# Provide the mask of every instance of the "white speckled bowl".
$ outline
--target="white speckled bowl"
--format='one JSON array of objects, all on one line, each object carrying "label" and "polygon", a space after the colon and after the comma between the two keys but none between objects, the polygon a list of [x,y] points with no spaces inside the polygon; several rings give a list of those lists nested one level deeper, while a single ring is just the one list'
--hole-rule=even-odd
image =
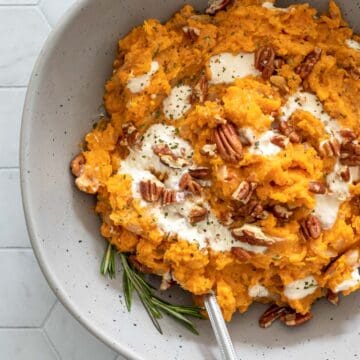
[{"label": "white speckled bowl", "polygon": [[[78,2],[67,14],[48,40],[36,65],[28,91],[24,112],[21,143],[21,176],[24,204],[28,227],[34,249],[41,267],[55,293],[76,318],[98,337],[120,353],[131,359],[192,359],[213,359],[218,358],[214,336],[207,321],[199,321],[200,337],[194,336],[168,318],[161,321],[165,335],[161,336],[156,332],[139,302],[135,301],[131,314],[127,313],[123,302],[119,296],[122,292],[120,273],[115,281],[109,281],[99,275],[99,263],[105,244],[99,233],[99,222],[92,209],[94,199],[75,190],[68,168],[69,161],[78,150],[77,143],[91,127],[102,101],[104,81],[111,75],[111,68],[117,46],[117,40],[146,18],[155,17],[165,20],[186,2],[181,0],[84,0]],[[349,359],[360,353],[359,334],[360,330],[359,293],[343,300],[338,308],[322,302],[315,306],[315,317],[313,321],[297,329],[290,330],[278,324],[266,331],[259,328],[257,322],[262,306],[255,306],[245,315],[237,315],[229,326],[239,357],[243,359],[311,359]],[[360,9],[358,1],[340,1],[353,21],[353,25],[359,26]],[[190,0],[198,8],[205,7],[205,0]],[[321,8],[328,1],[312,1]],[[184,297],[180,291],[171,296]]]}]

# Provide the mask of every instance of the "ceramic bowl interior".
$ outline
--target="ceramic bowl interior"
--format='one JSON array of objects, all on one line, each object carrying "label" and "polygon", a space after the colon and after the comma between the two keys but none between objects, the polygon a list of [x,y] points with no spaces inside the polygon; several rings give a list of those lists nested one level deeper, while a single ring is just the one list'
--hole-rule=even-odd
[{"label": "ceramic bowl interior", "polygon": [[[136,300],[130,315],[126,310],[122,296],[120,272],[115,280],[110,281],[99,275],[99,263],[106,243],[99,235],[99,222],[93,211],[94,199],[81,193],[75,189],[69,170],[69,160],[79,151],[78,144],[96,120],[102,100],[104,82],[110,77],[112,64],[117,48],[117,40],[146,18],[155,17],[163,21],[167,19],[184,4],[183,0],[84,0],[78,2],[67,14],[46,43],[35,68],[28,91],[24,112],[21,145],[21,179],[27,223],[35,252],[44,273],[54,291],[75,317],[103,341],[128,358],[135,359],[218,359],[215,339],[207,321],[198,321],[200,336],[194,336],[168,318],[161,321],[165,335],[158,335],[140,303]],[[257,326],[257,319],[263,308],[259,305],[253,306],[247,314],[235,316],[229,328],[240,359],[266,359],[342,358],[351,359],[360,349],[358,338],[360,328],[360,317],[358,309],[360,294],[345,298],[338,308],[323,302],[316,304],[314,311],[316,315],[311,324],[292,330],[276,324],[266,332]],[[339,2],[354,27],[359,27],[359,2],[343,0]],[[188,296],[179,290],[168,295],[177,301],[189,301]],[[206,0],[187,0],[199,10],[204,9]],[[323,8],[328,1],[312,1],[313,5]],[[280,5],[287,5],[285,0]]]}]

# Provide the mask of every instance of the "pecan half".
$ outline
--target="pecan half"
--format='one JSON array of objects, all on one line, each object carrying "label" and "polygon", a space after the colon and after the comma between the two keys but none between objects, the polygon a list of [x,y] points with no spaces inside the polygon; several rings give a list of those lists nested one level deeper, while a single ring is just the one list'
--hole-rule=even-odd
[{"label": "pecan half", "polygon": [[176,155],[172,152],[167,144],[160,144],[158,145],[154,145],[153,148],[154,153],[159,156],[161,162],[171,168],[178,169],[180,169],[187,165],[188,165],[188,161],[185,159],[181,157]]},{"label": "pecan half", "polygon": [[275,145],[279,147],[284,149],[287,145],[289,141],[289,140],[286,136],[280,135],[275,135],[271,137],[270,141]]},{"label": "pecan half", "polygon": [[338,305],[339,303],[339,295],[336,293],[335,293],[329,289],[327,291],[326,297],[329,302],[334,305]]},{"label": "pecan half", "polygon": [[126,123],[122,125],[124,136],[120,141],[120,145],[132,147],[138,143],[141,137],[135,126],[131,123]]},{"label": "pecan half", "polygon": [[216,155],[216,151],[217,147],[216,144],[205,144],[201,149],[200,151],[201,155],[206,156],[212,157]]},{"label": "pecan half", "polygon": [[165,206],[173,204],[178,202],[177,199],[177,192],[176,190],[168,189],[164,189],[162,195],[162,205]]},{"label": "pecan half", "polygon": [[239,260],[243,262],[247,261],[251,258],[251,254],[245,250],[239,247],[232,247],[231,249],[231,253]]},{"label": "pecan half", "polygon": [[86,161],[85,156],[81,153],[74,157],[72,161],[71,162],[70,166],[72,174],[76,177],[80,177],[83,174],[85,166]]},{"label": "pecan half", "polygon": [[195,180],[193,178],[189,173],[185,173],[181,178],[179,184],[179,186],[180,190],[184,191],[185,190],[190,192],[194,194],[195,195],[199,195],[201,194],[202,186]]},{"label": "pecan half", "polygon": [[207,167],[197,167],[199,168],[189,169],[189,173],[193,178],[203,180],[209,179],[211,172],[209,168]]},{"label": "pecan half", "polygon": [[205,208],[199,205],[194,205],[192,209],[191,209],[188,217],[190,224],[194,225],[195,224],[204,220],[205,220],[208,214],[208,210]]},{"label": "pecan half", "polygon": [[341,164],[349,166],[359,166],[360,164],[360,144],[356,141],[351,141],[341,144],[340,151],[340,160]]},{"label": "pecan half", "polygon": [[312,52],[307,55],[302,62],[295,70],[296,73],[303,79],[307,78],[309,76],[317,62],[321,59],[322,49],[318,48],[315,48]]},{"label": "pecan half", "polygon": [[261,234],[256,234],[256,233],[249,230],[245,229],[242,227],[238,228],[236,228],[231,231],[232,236],[237,240],[247,243],[251,245],[264,246],[268,246],[274,243],[274,239],[270,238],[271,237],[265,236],[261,231]]},{"label": "pecan half", "polygon": [[340,155],[340,144],[337,139],[333,137],[333,138],[321,142],[319,148],[320,154],[324,157],[336,157]]},{"label": "pecan half", "polygon": [[274,49],[270,46],[263,46],[259,48],[258,48],[255,53],[255,68],[261,72],[262,74],[263,79],[267,80],[271,77],[275,70],[274,62],[275,58],[275,53]]},{"label": "pecan half", "polygon": [[322,183],[317,181],[313,181],[309,183],[309,191],[316,194],[325,194],[326,192],[326,186]]},{"label": "pecan half", "polygon": [[217,127],[215,131],[215,142],[219,153],[223,160],[228,161],[232,163],[236,163],[241,160],[242,160],[243,156],[243,150],[241,142],[237,133],[235,129],[232,124],[226,123],[228,124],[222,124]]},{"label": "pecan half", "polygon": [[194,42],[198,39],[200,35],[200,31],[198,28],[190,26],[184,26],[182,29],[187,38],[191,41]]},{"label": "pecan half", "polygon": [[287,220],[293,215],[293,211],[291,211],[286,207],[282,205],[276,204],[272,209],[272,211],[275,217],[276,217],[283,220]]},{"label": "pecan half", "polygon": [[344,138],[349,141],[351,141],[355,140],[357,136],[356,135],[351,129],[341,129],[340,131],[340,135]]},{"label": "pecan half", "polygon": [[232,195],[232,199],[238,201],[239,201],[244,204],[248,203],[251,197],[257,186],[257,183],[253,182],[245,181],[246,180],[242,181],[241,182],[238,187]]},{"label": "pecan half", "polygon": [[259,320],[259,326],[263,328],[267,328],[271,326],[273,323],[275,321],[288,311],[288,307],[281,307],[275,304],[274,304],[265,311],[262,315]]},{"label": "pecan half", "polygon": [[285,121],[280,121],[278,125],[279,131],[284,135],[288,137],[291,143],[299,143],[301,142],[301,138],[300,137],[296,132],[295,128]]},{"label": "pecan half", "polygon": [[286,79],[282,76],[278,75],[274,75],[270,77],[270,83],[279,89],[279,90],[281,94],[285,94],[289,92],[289,87],[288,87]]},{"label": "pecan half", "polygon": [[264,219],[268,216],[268,214],[264,209],[260,202],[254,199],[254,200],[249,201],[249,203],[242,206],[237,210],[236,214],[233,215],[233,218],[236,219],[248,217],[250,217],[257,220]]},{"label": "pecan half", "polygon": [[343,180],[343,181],[348,182],[349,182],[351,177],[350,170],[348,166],[345,166],[341,169],[340,174],[340,175]]},{"label": "pecan half", "polygon": [[287,311],[283,313],[280,317],[280,321],[283,322],[286,326],[293,327],[301,325],[308,321],[312,319],[313,317],[312,313],[301,314],[291,310],[287,310]]},{"label": "pecan half", "polygon": [[301,222],[301,229],[303,234],[306,239],[311,239],[309,238],[315,239],[319,238],[321,234],[322,228],[321,230],[321,225],[319,220],[316,216],[312,215],[309,215],[308,217]]},{"label": "pecan half", "polygon": [[193,90],[191,97],[191,103],[195,103],[197,101],[200,103],[204,103],[208,94],[208,88],[209,86],[208,81],[206,75],[202,75],[199,80],[194,87]]},{"label": "pecan half", "polygon": [[212,15],[216,14],[219,11],[223,10],[233,1],[231,0],[209,0],[209,4],[207,9],[205,10],[206,14]]},{"label": "pecan half", "polygon": [[142,197],[145,201],[151,202],[155,202],[159,201],[163,193],[164,189],[163,187],[150,180],[146,180],[148,181],[141,181],[140,184],[140,193]]}]

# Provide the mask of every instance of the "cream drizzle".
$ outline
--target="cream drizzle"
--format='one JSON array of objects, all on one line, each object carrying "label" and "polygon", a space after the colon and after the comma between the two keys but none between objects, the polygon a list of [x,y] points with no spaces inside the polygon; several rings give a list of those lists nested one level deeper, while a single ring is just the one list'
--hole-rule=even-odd
[{"label": "cream drizzle", "polygon": [[191,109],[190,97],[192,93],[191,87],[186,85],[179,85],[172,88],[170,95],[163,101],[163,110],[165,115],[168,119],[172,119],[176,120],[184,116],[187,111]]},{"label": "cream drizzle", "polygon": [[263,4],[262,2],[262,7],[270,10],[274,10],[284,12],[289,12],[290,9],[288,8],[283,8],[275,7],[273,3],[269,2],[264,2]]},{"label": "cream drizzle", "polygon": [[[134,198],[139,200],[142,207],[147,209],[149,213],[156,221],[159,230],[165,234],[176,234],[181,239],[198,244],[200,248],[204,248],[209,247],[216,251],[230,251],[232,247],[237,246],[254,253],[262,253],[266,251],[268,247],[260,246],[256,246],[235,240],[228,228],[222,225],[211,210],[209,204],[202,197],[186,198],[186,193],[178,192],[180,203],[174,205],[162,206],[159,204],[152,204],[142,200],[139,189],[139,185],[142,180],[150,180],[155,181],[158,185],[178,190],[178,185],[182,176],[187,170],[195,164],[192,163],[193,149],[189,143],[177,136],[177,132],[175,127],[162,124],[155,124],[150,127],[143,136],[143,140],[140,146],[133,149],[127,158],[122,161],[118,174],[126,174],[131,176],[132,180],[132,194]],[[186,157],[189,161],[189,165],[181,169],[173,169],[168,167],[162,163],[152,149],[154,144],[167,144],[176,155]],[[207,219],[192,226],[188,220],[189,213],[193,205],[198,203],[210,210]],[[167,178],[163,185],[151,172],[151,170],[167,174]],[[259,227],[251,225],[253,231],[259,231],[265,236]]]},{"label": "cream drizzle", "polygon": [[360,43],[358,41],[351,39],[347,39],[345,42],[348,47],[354,50],[359,51],[360,51]]},{"label": "cream drizzle", "polygon": [[352,288],[359,285],[360,283],[360,276],[358,268],[355,268],[351,274],[351,278],[349,279],[347,279],[341,283],[335,288],[335,292],[337,293],[338,292],[350,290]]},{"label": "cream drizzle", "polygon": [[248,289],[248,295],[253,298],[264,298],[269,297],[270,294],[267,288],[260,284],[256,284]]},{"label": "cream drizzle", "polygon": [[275,135],[277,135],[274,131],[270,130],[264,133],[248,148],[248,152],[252,154],[257,155],[268,156],[275,155],[280,152],[282,148],[276,145],[271,142],[271,138]]},{"label": "cream drizzle", "polygon": [[261,73],[255,69],[254,65],[255,57],[254,53],[245,53],[241,52],[240,54],[234,55],[230,53],[224,53],[212,56],[209,62],[209,66],[211,74],[210,84],[232,83],[238,78],[242,78],[250,75],[257,76]]},{"label": "cream drizzle", "polygon": [[299,300],[304,298],[312,294],[317,290],[318,286],[318,284],[315,278],[311,275],[301,279],[297,280],[285,286],[284,294],[288,299],[293,300]]},{"label": "cream drizzle", "polygon": [[144,90],[150,83],[152,77],[159,69],[159,63],[156,61],[152,61],[150,70],[148,73],[135,77],[130,78],[128,82],[127,87],[132,93],[138,93]]}]

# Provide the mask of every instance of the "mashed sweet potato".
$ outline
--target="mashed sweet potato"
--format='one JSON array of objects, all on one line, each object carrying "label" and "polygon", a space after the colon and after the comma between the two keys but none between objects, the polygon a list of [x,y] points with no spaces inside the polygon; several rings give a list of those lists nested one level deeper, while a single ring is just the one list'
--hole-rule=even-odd
[{"label": "mashed sweet potato", "polygon": [[222,8],[216,8],[217,0],[206,14],[199,14],[189,5],[185,6],[165,24],[151,18],[121,39],[112,77],[107,83],[104,99],[107,114],[86,137],[86,149],[71,162],[78,189],[98,196],[96,211],[102,218],[101,234],[122,252],[134,254],[137,262],[152,273],[172,279],[195,296],[201,303],[201,295],[215,291],[226,320],[230,320],[236,309],[243,313],[255,300],[293,309],[300,318],[307,315],[314,301],[324,296],[336,303],[338,292],[346,295],[360,288],[359,264],[360,226],[359,200],[360,160],[359,126],[360,118],[360,48],[359,39],[345,23],[336,4],[331,0],[328,13],[321,15],[307,4],[281,9],[259,0],[236,0]]}]

